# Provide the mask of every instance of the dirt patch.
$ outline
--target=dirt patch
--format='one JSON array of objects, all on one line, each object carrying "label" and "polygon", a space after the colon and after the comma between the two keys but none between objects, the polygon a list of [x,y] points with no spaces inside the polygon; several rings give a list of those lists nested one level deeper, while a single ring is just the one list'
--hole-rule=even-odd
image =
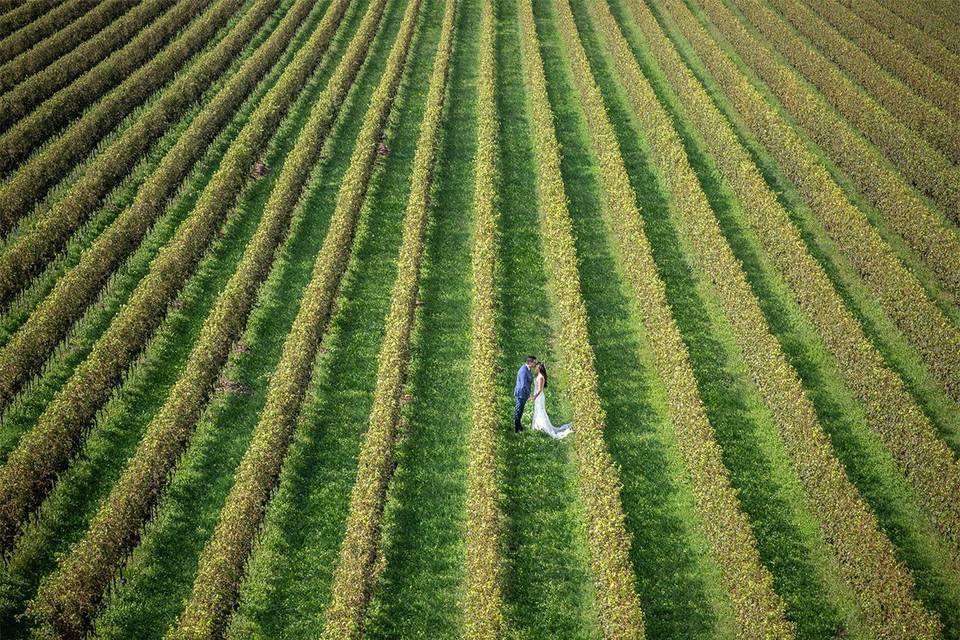
[{"label": "dirt patch", "polygon": [[229,393],[240,395],[249,395],[252,391],[251,387],[238,381],[221,376],[218,380],[217,389]]}]

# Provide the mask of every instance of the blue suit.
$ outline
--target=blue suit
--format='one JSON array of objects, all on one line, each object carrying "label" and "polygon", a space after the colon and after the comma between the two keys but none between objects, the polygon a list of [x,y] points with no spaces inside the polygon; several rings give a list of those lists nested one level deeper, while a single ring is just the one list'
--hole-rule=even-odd
[{"label": "blue suit", "polygon": [[530,369],[524,363],[519,369],[517,373],[514,393],[516,402],[514,417],[514,425],[517,432],[522,431],[521,419],[525,404],[530,395],[533,379]]}]

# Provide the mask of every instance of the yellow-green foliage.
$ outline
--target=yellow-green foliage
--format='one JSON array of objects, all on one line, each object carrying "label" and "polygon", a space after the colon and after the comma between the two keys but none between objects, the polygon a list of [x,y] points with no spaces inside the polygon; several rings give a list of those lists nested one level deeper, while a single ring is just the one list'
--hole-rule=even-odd
[{"label": "yellow-green foliage", "polygon": [[[604,200],[604,214],[620,258],[621,272],[633,290],[635,302],[649,338],[657,371],[667,387],[668,402],[677,433],[678,444],[696,490],[697,504],[714,557],[721,570],[742,633],[749,636],[790,637],[793,630],[784,618],[784,605],[774,590],[772,578],[761,563],[749,522],[742,511],[732,488],[699,395],[687,352],[667,302],[664,284],[657,274],[652,252],[644,231],[634,192],[620,154],[616,134],[607,116],[602,96],[593,77],[567,2],[558,4],[559,26],[566,42],[572,77],[577,88],[598,163]],[[648,133],[659,140],[671,131],[669,124],[659,117]],[[675,154],[677,150],[672,146],[661,152]],[[630,84],[644,81],[641,77],[627,80]]]},{"label": "yellow-green foliage", "polygon": [[957,84],[922,62],[914,52],[887,37],[873,26],[840,3],[823,0],[805,0],[808,5],[854,44],[865,52],[921,96],[955,117],[960,117],[960,88]]},{"label": "yellow-green foliage", "polygon": [[477,149],[475,158],[474,219],[472,260],[473,290],[472,294],[471,395],[471,424],[468,453],[464,626],[466,640],[498,640],[504,633],[500,543],[501,516],[498,506],[497,475],[497,384],[496,291],[497,223],[496,166],[498,121],[495,100],[496,85],[494,51],[496,19],[493,0],[485,0],[482,7],[477,110]]},{"label": "yellow-green foliage", "polygon": [[785,107],[839,166],[869,203],[879,211],[894,230],[899,233],[916,252],[921,261],[932,271],[955,300],[960,299],[960,238],[940,216],[930,209],[914,189],[891,167],[883,156],[854,130],[828,105],[802,82],[770,56],[754,52],[752,59],[760,73]]},{"label": "yellow-green foliage", "polygon": [[[787,280],[798,303],[817,325],[827,346],[838,358],[844,379],[864,406],[871,428],[878,433],[916,492],[938,530],[953,547],[955,556],[960,548],[960,516],[958,472],[950,451],[936,436],[932,426],[913,401],[899,379],[884,363],[882,357],[867,339],[856,320],[833,289],[825,273],[807,252],[802,241],[771,193],[767,193],[760,178],[740,147],[732,142],[732,134],[718,114],[700,126],[712,151],[723,148],[715,157],[750,216],[752,223],[771,258]],[[747,122],[773,123],[773,116],[758,118],[765,103],[733,69],[721,64],[722,54],[695,24],[691,16],[676,5],[671,7],[685,35],[702,58],[711,62],[719,72],[716,76],[729,90],[728,97],[744,98],[740,112]],[[649,38],[662,44],[652,48],[682,96],[698,91],[695,79],[679,80],[680,60],[668,63],[662,54],[668,49],[662,37],[656,38],[656,22],[638,3],[632,2],[633,12]],[[693,118],[708,117],[708,109],[692,107],[687,109]],[[799,151],[803,146],[789,146],[792,151]],[[735,93],[735,87],[743,88],[743,94]]]},{"label": "yellow-green foliage", "polygon": [[[0,91],[7,91],[33,74],[41,70],[65,53],[84,43],[85,40],[94,36],[102,29],[119,16],[137,4],[133,0],[110,0],[99,4],[80,18],[72,22],[58,32],[13,56],[3,56],[7,61],[0,65]],[[146,3],[146,7],[162,7],[164,3]],[[59,67],[60,63],[53,67]]]},{"label": "yellow-green foliage", "polygon": [[[846,40],[828,23],[800,2],[786,2],[782,0],[775,0],[772,4],[785,17],[825,56],[849,74],[850,78],[867,90],[872,97],[897,120],[917,133],[951,160],[956,161],[960,156],[960,125],[943,111],[917,95],[881,68],[879,64],[855,45]],[[830,73],[831,79],[846,85],[846,90],[856,92],[857,88],[839,72]],[[829,66],[829,62],[816,53],[821,64]],[[807,47],[808,51],[816,51],[811,47]]]},{"label": "yellow-green foliage", "polygon": [[[915,638],[939,636],[939,622],[916,600],[912,577],[896,559],[893,546],[880,529],[875,517],[845,473],[817,419],[813,405],[805,394],[798,375],[791,367],[775,337],[770,333],[758,302],[734,254],[728,246],[683,149],[683,143],[643,75],[605,5],[590,4],[599,18],[615,65],[635,112],[641,121],[654,159],[660,165],[665,191],[674,194],[673,213],[691,247],[692,264],[708,276],[730,322],[751,375],[772,415],[825,537],[839,559],[840,573],[856,594],[866,618],[878,638],[902,638],[904,628]],[[644,5],[637,12],[647,12]],[[751,166],[747,161],[738,167]]]},{"label": "yellow-green foliage", "polygon": [[[81,256],[78,264],[59,279],[53,289],[0,351],[0,407],[5,406],[17,391],[38,369],[94,297],[111,272],[137,245],[149,228],[163,212],[168,201],[212,140],[283,52],[311,7],[298,2],[287,13],[279,25],[196,117],[140,188],[133,201]],[[319,26],[331,38],[339,21],[339,17],[324,19]],[[8,255],[16,252],[21,242],[10,245],[0,257],[0,272]],[[56,226],[56,218],[45,223]],[[331,6],[342,7],[338,1]],[[33,235],[31,231],[22,240]]]},{"label": "yellow-green foliage", "polygon": [[322,639],[328,640],[357,638],[361,635],[365,613],[375,575],[384,503],[391,474],[397,423],[400,415],[400,403],[409,360],[409,344],[418,293],[423,241],[429,210],[428,199],[443,107],[449,58],[453,41],[455,8],[454,0],[446,0],[440,41],[433,68],[411,176],[411,192],[406,206],[397,275],[391,295],[391,307],[387,317],[385,335],[378,362],[377,383],[367,429],[359,454],[357,476],[352,490],[345,531],[333,577],[330,602],[327,608]]},{"label": "yellow-green foliage", "polygon": [[[960,170],[922,138],[881,108],[821,55],[814,52],[773,13],[753,0],[733,0],[775,50],[779,52],[820,90],[825,99],[856,127],[862,135],[876,145],[903,174],[932,198],[950,215],[956,218],[960,217]],[[741,53],[747,58],[769,55],[762,51],[765,47],[751,37],[749,53]],[[737,35],[732,37],[738,49],[748,44]],[[712,20],[718,14],[717,8],[708,9]],[[722,20],[727,23],[732,16],[724,16]],[[704,2],[705,8],[714,3]],[[726,14],[730,10],[725,7],[722,13]],[[742,23],[736,31],[744,29]]]},{"label": "yellow-green foliage", "polygon": [[[118,65],[111,57],[21,119],[0,137],[0,172],[18,171],[0,189],[0,231],[5,232],[41,201],[48,188],[54,185],[97,145],[98,141],[165,82],[193,55],[204,46],[243,4],[242,0],[217,0],[214,4],[167,47],[143,66],[136,66],[132,75],[99,100],[108,78],[115,77]],[[184,4],[178,5],[143,33],[158,32],[153,35],[159,39],[167,32],[176,32],[206,0],[190,0]],[[98,103],[37,153],[26,158],[45,139],[58,131],[65,122],[91,99],[99,99]]]},{"label": "yellow-green foliage", "polygon": [[879,30],[884,36],[898,43],[905,49],[913,52],[924,63],[955,83],[960,83],[960,56],[946,48],[940,41],[907,23],[876,0],[837,0],[839,4],[849,8],[867,22]]},{"label": "yellow-green foliage", "polygon": [[[205,52],[168,87],[163,90],[157,101],[142,113],[137,120],[111,143],[86,166],[82,175],[67,191],[29,230],[18,237],[0,256],[0,302],[8,301],[66,243],[70,236],[98,207],[101,201],[134,167],[151,146],[220,75],[255,34],[260,25],[276,7],[278,0],[258,0],[218,46]],[[36,161],[24,166],[10,184],[10,190],[26,208],[20,213],[26,213],[33,202],[27,193],[16,191],[39,172],[43,173],[52,168],[44,159],[64,154],[68,162],[70,154],[63,148],[82,148],[81,139],[88,130],[83,119],[54,143]],[[150,84],[149,73],[141,81]]]},{"label": "yellow-green foliage", "polygon": [[574,438],[578,475],[578,485],[586,516],[587,541],[598,604],[600,625],[605,638],[642,638],[644,634],[643,618],[629,556],[630,539],[625,529],[623,508],[620,502],[620,475],[607,450],[603,434],[606,418],[599,399],[593,351],[589,341],[586,310],[581,294],[576,252],[560,169],[560,150],[554,129],[532,10],[529,0],[519,2],[523,61],[537,170],[537,194],[549,286],[554,300],[558,322],[558,349],[561,365],[568,373],[573,409]]},{"label": "yellow-green foliage", "polygon": [[165,314],[166,308],[193,270],[247,180],[251,166],[316,67],[329,43],[329,33],[316,31],[298,52],[277,83],[266,95],[229,148],[218,169],[205,188],[189,218],[181,225],[172,241],[163,248],[151,265],[150,273],[144,278],[103,336],[95,344],[90,354],[47,406],[34,428],[23,437],[0,470],[0,548],[7,549],[18,533],[22,520],[48,492],[57,473],[65,467],[85,436],[86,427],[130,363],[140,351]]},{"label": "yellow-green foliage", "polygon": [[97,6],[97,0],[66,0],[53,9],[37,17],[23,27],[12,33],[8,31],[0,31],[5,36],[0,42],[0,61],[7,61],[26,51],[38,42],[70,24]]},{"label": "yellow-green foliage", "polygon": [[[724,89],[727,98],[741,115],[745,123],[776,159],[780,168],[797,187],[821,223],[888,315],[916,347],[926,364],[954,399],[960,398],[960,337],[956,328],[930,300],[917,280],[900,262],[890,246],[886,244],[864,215],[848,199],[795,130],[772,108],[693,18],[687,8],[672,0],[667,0],[672,14],[681,24],[684,34]],[[702,0],[702,5],[743,56],[752,60],[765,50],[719,0]],[[775,74],[789,73],[780,65],[776,66]],[[764,55],[765,65],[773,60]]]},{"label": "yellow-green foliage", "polygon": [[[235,272],[220,295],[181,374],[160,411],[155,416],[137,450],[109,497],[92,521],[85,536],[41,586],[30,612],[57,635],[80,635],[87,626],[116,568],[135,541],[186,444],[232,345],[241,332],[272,261],[338,109],[364,57],[374,30],[370,28],[352,43],[324,92],[313,105],[310,115],[281,171],[259,224]],[[279,28],[291,33],[314,5],[312,0],[298,0]],[[331,34],[348,4],[347,0],[339,0],[328,7],[318,29]]]},{"label": "yellow-green foliage", "polygon": [[[350,254],[356,222],[376,156],[376,145],[382,134],[401,76],[419,8],[419,0],[409,3],[382,77],[370,101],[347,171],[341,184],[329,230],[316,260],[311,278],[267,391],[266,403],[248,449],[239,467],[212,537],[202,552],[192,594],[177,624],[167,637],[180,639],[216,637],[223,629],[234,602],[247,559],[278,476],[295,426],[318,346],[326,327],[343,272]],[[383,0],[369,7],[362,29],[370,33],[383,9]]]}]

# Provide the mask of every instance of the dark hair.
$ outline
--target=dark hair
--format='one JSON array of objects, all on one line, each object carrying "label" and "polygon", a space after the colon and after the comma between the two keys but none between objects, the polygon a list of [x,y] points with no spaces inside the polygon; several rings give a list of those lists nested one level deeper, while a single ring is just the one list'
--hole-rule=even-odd
[{"label": "dark hair", "polygon": [[536,357],[532,355],[528,355],[526,358],[526,362],[529,364],[533,363],[537,361]]},{"label": "dark hair", "polygon": [[539,372],[543,375],[544,379],[544,388],[548,387],[547,386],[547,371],[545,365],[541,362],[538,366]]}]

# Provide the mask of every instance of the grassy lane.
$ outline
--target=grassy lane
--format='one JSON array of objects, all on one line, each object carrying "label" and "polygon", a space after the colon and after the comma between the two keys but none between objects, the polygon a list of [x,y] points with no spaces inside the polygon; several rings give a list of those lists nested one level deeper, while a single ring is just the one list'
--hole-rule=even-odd
[{"label": "grassy lane", "polygon": [[[159,638],[178,613],[192,585],[197,558],[218,517],[219,509],[232,481],[233,468],[242,455],[265,398],[266,384],[280,354],[281,346],[298,307],[289,299],[288,292],[302,290],[309,277],[313,256],[325,235],[330,209],[317,206],[319,187],[310,192],[306,206],[295,217],[289,237],[282,248],[245,333],[224,371],[219,391],[198,426],[196,434],[159,508],[156,520],[147,527],[143,544],[134,554],[125,571],[126,580],[98,621],[100,634],[122,638],[132,630],[150,627]],[[324,81],[350,39],[366,7],[359,2],[347,13],[347,30],[339,32],[323,75]],[[368,98],[377,74],[376,64],[361,73],[360,89],[350,94],[344,110],[347,118],[356,117]],[[330,145],[349,150],[353,132],[348,121],[337,124]],[[317,171],[318,186],[338,179],[337,166],[325,164]],[[304,116],[324,83],[319,81],[302,104]],[[372,56],[376,60],[384,54],[382,40],[374,45]],[[292,142],[297,131],[290,131],[287,143]],[[338,150],[334,162],[345,162]],[[203,491],[196,491],[198,479]]]},{"label": "grassy lane", "polygon": [[[675,230],[677,221],[670,217],[647,227],[654,235],[661,234],[662,242],[652,242],[661,255],[660,265],[674,274],[666,277],[668,298],[673,298],[674,312],[681,329],[687,329],[687,342],[704,399],[735,488],[739,491],[740,501],[753,526],[761,558],[773,574],[775,587],[787,602],[789,616],[798,626],[799,636],[818,637],[840,625],[835,611],[837,578],[814,519],[805,509],[803,494],[769,416],[750,384],[739,352],[724,318],[695,268],[685,277],[683,261],[692,249],[688,239]],[[647,218],[656,217],[651,211],[663,212],[665,205],[651,198],[666,196],[662,182],[639,185],[657,179],[656,168],[643,165],[645,146],[636,120],[632,120],[588,18],[579,7],[578,27],[586,46],[586,53],[601,88],[621,144],[621,151],[641,198],[649,199],[644,208]],[[673,255],[660,249],[675,242],[680,245]],[[845,596],[845,613],[853,608],[851,597]],[[611,355],[609,367],[622,360],[619,355]],[[573,146],[573,142],[564,143],[565,151]],[[711,388],[712,381],[719,379],[720,385]],[[605,344],[605,340],[597,338],[595,344]],[[821,571],[821,564],[831,568]],[[735,392],[722,391],[721,386]]]},{"label": "grassy lane", "polygon": [[497,313],[499,302],[496,279],[499,248],[497,232],[500,202],[497,193],[498,117],[495,97],[497,89],[495,49],[496,19],[494,2],[484,2],[481,11],[477,88],[477,135],[474,160],[473,233],[471,253],[472,287],[471,316],[471,375],[470,379],[471,417],[468,440],[464,590],[464,635],[467,640],[497,640],[503,636],[502,561],[502,516],[499,504],[499,483],[498,452],[501,432],[496,407],[499,396]]},{"label": "grassy lane", "polygon": [[[596,160],[589,151],[589,143],[573,88],[563,69],[562,52],[547,48],[544,57],[559,140],[563,149],[562,169],[570,198],[569,207],[574,224],[585,301],[588,309],[591,340],[596,353],[601,395],[608,418],[606,434],[613,457],[620,465],[624,483],[623,502],[634,543],[631,550],[650,637],[712,637],[730,635],[732,619],[717,620],[727,606],[717,570],[708,559],[706,542],[690,527],[699,517],[694,513],[690,486],[676,479],[684,474],[669,429],[659,413],[662,407],[656,396],[664,391],[652,388],[650,363],[640,361],[642,335],[637,334],[638,321],[632,317],[623,284],[609,275],[616,272],[615,258],[607,244],[596,175]],[[557,47],[557,36],[544,15],[543,28]]]},{"label": "grassy lane", "polygon": [[334,564],[340,549],[362,434],[366,427],[376,382],[377,359],[382,343],[384,322],[390,303],[412,160],[424,107],[425,93],[438,40],[443,6],[437,1],[423,5],[401,84],[384,139],[390,153],[374,170],[355,242],[355,247],[329,331],[324,339],[315,372],[282,470],[276,495],[272,498],[264,522],[264,535],[253,548],[248,575],[241,586],[239,610],[227,635],[235,637],[312,637],[323,627],[324,611],[329,601]]},{"label": "grassy lane", "polygon": [[445,131],[437,168],[420,297],[422,302],[411,360],[408,388],[412,399],[403,428],[406,433],[398,446],[397,463],[386,505],[382,546],[386,567],[370,603],[366,631],[369,638],[462,638],[463,605],[460,587],[464,570],[464,525],[466,489],[466,437],[469,426],[469,414],[456,409],[469,403],[469,380],[470,316],[471,285],[470,264],[464,257],[470,253],[472,224],[465,217],[471,211],[477,99],[476,90],[479,31],[479,1],[469,0],[461,4],[444,121]]},{"label": "grassy lane", "polygon": [[[770,266],[760,258],[739,214],[731,208],[717,207],[718,218],[759,299],[771,330],[779,340],[791,364],[797,371],[838,456],[852,481],[877,516],[882,529],[894,544],[898,559],[905,563],[916,580],[917,595],[928,608],[940,615],[950,637],[960,637],[960,619],[957,614],[960,578],[952,568],[946,551],[935,535],[890,455],[869,428],[863,409],[844,385],[834,359],[825,350],[815,329],[784,302],[788,294],[775,277],[771,278]],[[745,135],[716,86],[683,43],[677,47],[703,82],[720,107],[737,127],[737,132],[766,179],[783,198],[784,204],[797,221],[813,253],[827,268],[828,273],[849,306],[854,309],[868,297],[862,290],[844,288],[843,274],[830,267],[829,244],[813,233],[800,197],[754,140]],[[706,163],[697,161],[693,165],[704,184],[716,184],[715,174]],[[689,150],[698,148],[690,129],[679,119],[681,136]],[[624,33],[633,41],[638,60],[645,65],[644,47],[637,45],[630,26]],[[614,3],[613,8],[622,24],[632,25],[623,8]],[[668,103],[661,79],[654,84],[662,100]],[[720,192],[707,189],[708,196],[721,196]],[[677,44],[676,33],[667,31]],[[864,323],[869,335],[872,325]],[[955,439],[948,441],[957,449]]]},{"label": "grassy lane", "polygon": [[799,637],[823,637],[845,627],[852,606],[845,594],[838,593],[836,576],[832,575],[831,562],[813,517],[806,511],[801,492],[769,415],[749,381],[742,358],[717,303],[708,294],[699,274],[693,271],[686,262],[685,253],[692,249],[676,230],[655,170],[645,163],[646,154],[623,103],[617,98],[618,90],[599,55],[600,47],[595,43],[587,47],[620,140],[621,152],[641,204],[659,272],[667,285],[667,296],[691,355],[691,361],[709,417],[742,506],[752,522],[761,558],[773,574],[775,587],[787,604],[788,617],[796,623]]},{"label": "grassy lane", "polygon": [[697,520],[690,485],[680,479],[684,473],[668,423],[662,418],[664,389],[652,377],[651,363],[641,361],[643,335],[638,335],[639,320],[632,316],[624,285],[610,275],[618,271],[604,229],[596,165],[574,89],[565,70],[559,37],[545,9],[538,29],[547,43],[543,55],[558,138],[563,150],[561,168],[570,199],[568,204],[576,235],[584,297],[588,312],[591,341],[596,353],[601,395],[608,418],[606,434],[612,456],[619,463],[624,484],[622,498],[633,543],[631,552],[650,637],[731,637],[733,621],[717,568],[711,563],[708,546],[694,525]]},{"label": "grassy lane", "polygon": [[[308,26],[295,36],[293,44],[239,109],[222,134],[216,138],[179,190],[179,199],[175,198],[135,252],[126,259],[108,280],[94,303],[90,305],[45,363],[40,374],[29,382],[3,414],[3,428],[0,432],[0,460],[4,460],[23,434],[34,425],[46,406],[87,355],[144,276],[157,253],[170,239],[178,226],[190,212],[215,171],[228,146],[264,94],[273,86],[299,46],[306,38],[323,12],[319,8],[304,23]],[[79,260],[82,253],[96,237],[133,199],[142,182],[189,125],[202,105],[198,105],[158,147],[148,160],[141,164],[136,176],[121,188],[93,221],[74,235],[67,255],[56,260],[36,284],[1,321],[4,340],[25,321],[32,307],[39,302],[62,274]],[[245,54],[249,53],[266,38],[276,23],[273,19],[251,44]],[[221,81],[208,94],[208,98],[223,85]],[[285,2],[282,6],[284,12],[290,3]]]},{"label": "grassy lane", "polygon": [[[2,575],[2,614],[5,618],[20,612],[25,599],[31,596],[40,577],[52,568],[56,557],[82,534],[89,518],[109,490],[146,426],[177,376],[210,305],[232,271],[258,220],[257,214],[269,194],[272,180],[268,178],[257,183],[244,195],[238,214],[232,217],[225,228],[223,237],[207,257],[145,354],[101,414],[81,457],[68,469],[43,507],[39,518],[26,529]],[[281,134],[282,143],[275,143],[263,157],[269,164],[279,164],[286,153],[302,118],[294,118],[285,125]],[[215,145],[224,148],[242,124],[244,117],[239,117]],[[318,92],[333,66],[328,64],[313,82],[312,93]],[[298,116],[310,103],[309,96],[294,109]],[[324,10],[320,5],[311,22],[315,23]],[[193,200],[189,199],[177,206],[189,208]],[[271,76],[271,81],[280,75],[279,67]],[[305,39],[309,34],[308,29],[297,40]],[[257,98],[267,89],[266,85],[257,94]]]},{"label": "grassy lane", "polygon": [[[505,620],[513,638],[541,637],[592,638],[599,635],[593,607],[590,572],[570,444],[565,441],[550,441],[528,429],[533,406],[526,407],[523,434],[513,434],[510,422],[513,406],[511,394],[516,370],[528,353],[536,355],[549,365],[555,360],[550,315],[535,199],[530,196],[536,190],[535,167],[524,94],[524,77],[520,64],[520,38],[516,2],[503,0],[497,4],[498,27],[497,44],[498,111],[501,121],[499,166],[510,169],[501,171],[500,202],[501,269],[497,278],[502,309],[499,332],[501,340],[502,394],[499,409],[506,435],[501,450],[504,467],[501,492],[504,517],[503,543],[505,548],[504,588]],[[559,425],[570,411],[555,376],[547,408]]]}]

